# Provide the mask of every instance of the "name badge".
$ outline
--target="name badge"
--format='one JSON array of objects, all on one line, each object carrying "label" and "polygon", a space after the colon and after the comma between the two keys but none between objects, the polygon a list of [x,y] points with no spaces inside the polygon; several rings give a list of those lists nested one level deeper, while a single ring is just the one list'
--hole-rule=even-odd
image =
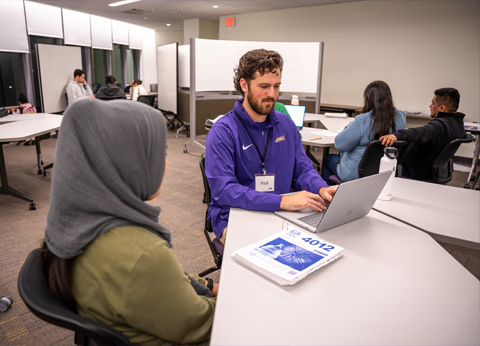
[{"label": "name badge", "polygon": [[256,174],[255,177],[255,190],[261,192],[274,192],[275,190],[275,174]]}]

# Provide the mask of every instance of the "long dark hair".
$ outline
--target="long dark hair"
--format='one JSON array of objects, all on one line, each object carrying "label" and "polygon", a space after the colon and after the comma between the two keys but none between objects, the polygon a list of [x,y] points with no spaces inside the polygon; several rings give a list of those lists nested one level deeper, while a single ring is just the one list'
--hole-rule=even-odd
[{"label": "long dark hair", "polygon": [[76,301],[72,293],[72,263],[73,259],[63,259],[50,252],[44,240],[40,253],[40,260],[43,274],[52,292],[70,308],[74,311],[76,308]]},{"label": "long dark hair", "polygon": [[396,130],[395,121],[395,115],[396,109],[393,103],[391,91],[388,85],[382,81],[374,81],[367,86],[364,92],[364,105],[361,113],[366,113],[371,111],[371,134],[370,132],[371,139],[377,139],[382,136],[390,133]]}]

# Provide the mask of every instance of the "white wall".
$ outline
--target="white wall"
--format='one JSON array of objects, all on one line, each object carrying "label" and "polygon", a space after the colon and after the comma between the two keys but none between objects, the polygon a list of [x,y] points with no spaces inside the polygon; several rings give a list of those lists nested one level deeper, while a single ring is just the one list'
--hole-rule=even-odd
[{"label": "white wall", "polygon": [[156,40],[155,31],[151,29],[142,28],[142,47],[140,67],[140,78],[145,88],[149,91],[150,84],[157,83],[157,72],[156,49]]},{"label": "white wall", "polygon": [[180,44],[178,45],[183,45],[184,36],[184,32],[182,31],[156,31],[155,33],[156,45],[157,46],[178,42]]},{"label": "white wall", "polygon": [[219,36],[219,24],[218,20],[214,20],[200,19],[199,38],[208,39],[213,39],[218,40]]},{"label": "white wall", "polygon": [[377,79],[384,80],[391,86],[396,108],[429,113],[428,107],[434,90],[441,87],[456,87],[461,93],[460,111],[466,114],[466,121],[479,121],[480,95],[480,1],[423,1],[366,1],[236,15],[236,26],[227,28],[224,24],[226,17],[220,17],[219,40],[283,41],[325,41],[322,90],[321,101],[327,103],[361,105],[363,92],[368,83]]},{"label": "white wall", "polygon": [[184,20],[184,41],[183,39],[184,44],[189,45],[190,43],[190,38],[200,38],[200,19],[198,18],[194,18],[196,19],[192,19]]}]

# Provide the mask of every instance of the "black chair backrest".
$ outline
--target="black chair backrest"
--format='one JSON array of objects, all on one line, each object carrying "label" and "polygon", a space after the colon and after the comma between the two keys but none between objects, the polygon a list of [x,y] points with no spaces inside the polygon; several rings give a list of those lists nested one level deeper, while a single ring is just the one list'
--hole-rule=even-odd
[{"label": "black chair backrest", "polygon": [[131,86],[127,85],[124,89],[125,94],[126,93],[129,93],[130,91]]},{"label": "black chair backrest", "polygon": [[150,84],[150,91],[153,92],[158,92],[158,84],[156,83],[152,84]]},{"label": "black chair backrest", "polygon": [[154,103],[156,95],[141,95],[140,97],[139,95],[138,101],[149,105],[152,107],[154,106]]},{"label": "black chair backrest", "polygon": [[453,157],[461,144],[466,143],[472,142],[474,140],[473,135],[467,134],[465,138],[453,140],[447,144],[437,157],[433,163],[432,167],[433,173],[433,182],[441,184],[446,184],[447,182],[451,181],[453,173]]},{"label": "black chair backrest", "polygon": [[[211,201],[211,192],[205,172],[205,159],[206,158],[202,157],[199,163],[202,174],[204,187],[205,191],[205,199],[207,203],[207,205],[209,205]],[[208,232],[213,232],[213,229],[210,222],[208,221],[206,216],[205,221],[205,228],[206,228]],[[206,213],[208,214],[208,206],[207,209]]]},{"label": "black chair backrest", "polygon": [[82,316],[70,309],[53,294],[42,274],[40,263],[40,249],[36,249],[29,254],[20,271],[18,281],[18,289],[21,297],[31,312],[41,319],[47,322],[76,332],[76,334],[92,339],[99,345],[132,345],[128,339],[121,333],[107,325],[100,322],[97,322]]},{"label": "black chair backrest", "polygon": [[[379,173],[380,161],[384,154],[384,149],[385,147],[380,140],[373,140],[368,144],[360,162],[358,168],[359,178],[364,177],[372,175]],[[397,148],[397,165],[401,164],[406,146],[410,143],[407,141],[400,140],[394,142],[391,146]]]}]

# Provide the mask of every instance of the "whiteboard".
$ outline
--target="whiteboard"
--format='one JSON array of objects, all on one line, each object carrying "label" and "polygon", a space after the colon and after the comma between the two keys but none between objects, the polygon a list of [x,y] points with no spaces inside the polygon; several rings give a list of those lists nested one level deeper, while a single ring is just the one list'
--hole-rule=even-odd
[{"label": "whiteboard", "polygon": [[317,93],[318,83],[318,74],[320,54],[320,42],[270,42],[236,41],[217,40],[195,39],[195,91],[227,91],[234,90],[233,79],[234,73],[233,69],[238,66],[239,59],[248,51],[262,48],[277,51],[283,57],[284,65],[280,90],[284,92],[294,92]]},{"label": "whiteboard", "polygon": [[188,88],[190,87],[190,45],[183,45],[178,47],[178,67],[179,87],[183,87]]},{"label": "whiteboard", "polygon": [[43,113],[55,113],[64,111],[67,106],[67,99],[65,95],[65,88],[68,82],[73,80],[73,74],[75,69],[82,69],[81,47],[77,47],[37,44],[38,67],[39,75],[40,87],[43,103]]},{"label": "whiteboard", "polygon": [[160,46],[157,47],[157,71],[158,93],[158,108],[162,110],[170,111],[177,114],[178,73],[177,74],[178,66],[178,55],[177,51],[178,43],[174,43]]}]

